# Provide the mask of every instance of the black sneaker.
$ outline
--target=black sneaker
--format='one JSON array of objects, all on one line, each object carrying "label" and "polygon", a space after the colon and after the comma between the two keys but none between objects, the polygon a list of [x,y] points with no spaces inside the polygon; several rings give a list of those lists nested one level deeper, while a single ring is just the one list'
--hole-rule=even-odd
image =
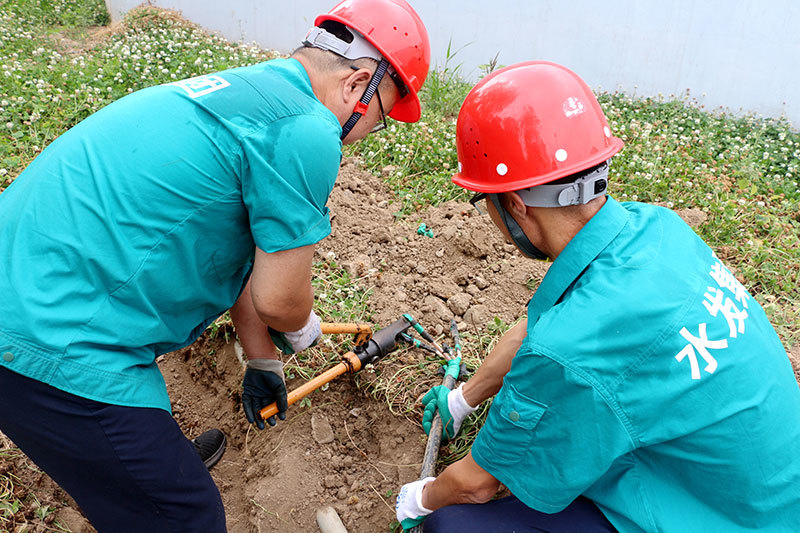
[{"label": "black sneaker", "polygon": [[194,445],[202,461],[209,470],[219,461],[224,453],[226,446],[226,436],[218,429],[212,429],[203,433],[191,441]]}]

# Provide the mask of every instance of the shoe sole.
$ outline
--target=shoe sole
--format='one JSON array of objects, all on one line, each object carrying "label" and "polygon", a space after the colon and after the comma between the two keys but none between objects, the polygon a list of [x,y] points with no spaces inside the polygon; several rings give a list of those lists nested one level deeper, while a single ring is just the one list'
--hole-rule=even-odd
[{"label": "shoe sole", "polygon": [[216,465],[221,458],[225,451],[227,442],[226,438],[223,433],[223,439],[221,444],[219,448],[209,457],[204,461],[205,466],[210,470],[214,465]]}]

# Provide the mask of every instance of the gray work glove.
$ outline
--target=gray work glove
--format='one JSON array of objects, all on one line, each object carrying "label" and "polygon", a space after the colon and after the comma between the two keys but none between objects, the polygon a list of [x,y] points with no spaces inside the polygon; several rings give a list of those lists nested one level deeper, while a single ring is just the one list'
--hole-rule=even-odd
[{"label": "gray work glove", "polygon": [[[279,420],[285,420],[288,406],[287,393],[284,378],[282,361],[271,359],[252,359],[247,361],[247,368],[243,380],[242,403],[248,423],[255,423],[258,429],[262,431],[265,427],[264,422],[260,414],[260,410],[274,402],[277,403]],[[266,422],[272,427],[276,424],[275,416],[267,418]]]},{"label": "gray work glove", "polygon": [[301,329],[294,332],[280,332],[271,328],[267,328],[273,342],[277,348],[287,355],[294,354],[314,345],[318,342],[322,335],[320,319],[312,310],[310,313],[306,323]]}]

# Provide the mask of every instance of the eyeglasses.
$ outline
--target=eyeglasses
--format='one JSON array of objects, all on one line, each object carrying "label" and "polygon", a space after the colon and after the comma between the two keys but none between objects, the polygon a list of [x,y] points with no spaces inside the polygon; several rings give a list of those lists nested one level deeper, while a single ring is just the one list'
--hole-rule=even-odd
[{"label": "eyeglasses", "polygon": [[370,134],[375,133],[387,128],[387,121],[379,91],[376,88],[375,95],[378,101],[381,117],[381,122],[376,123],[376,125],[370,130]]},{"label": "eyeglasses", "polygon": [[[378,132],[388,127],[386,117],[379,90],[377,87],[375,90],[375,96],[377,96],[379,106],[381,115],[381,122],[379,122],[370,130],[370,134]],[[355,71],[359,70],[359,67],[350,64],[350,68]],[[400,81],[400,85],[398,85],[398,90],[402,95],[401,86],[404,90],[405,88]],[[398,82],[393,76],[392,79],[397,86]]]},{"label": "eyeglasses", "polygon": [[477,203],[488,197],[488,193],[479,192],[474,195],[468,202],[477,210],[480,215],[485,213],[478,207]]}]

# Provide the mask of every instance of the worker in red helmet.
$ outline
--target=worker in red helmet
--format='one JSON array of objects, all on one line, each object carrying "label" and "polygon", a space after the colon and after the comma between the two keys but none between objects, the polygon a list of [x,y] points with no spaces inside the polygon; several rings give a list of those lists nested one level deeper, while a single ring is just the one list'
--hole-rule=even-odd
[{"label": "worker in red helmet", "polygon": [[213,320],[229,309],[248,359],[241,397],[245,417],[261,430],[276,419],[261,420],[260,409],[275,401],[284,420],[287,397],[280,354],[302,351],[320,337],[320,321],[312,310],[311,267],[315,244],[331,232],[327,201],[340,167],[342,143],[352,143],[385,126],[387,116],[410,123],[420,119],[419,93],[430,65],[430,46],[423,22],[405,0],[345,0],[320,17],[292,56],[145,89],[114,102],[57,138],[0,197],[0,430],[69,493],[99,532],[225,531],[225,517],[220,494],[208,471],[224,452],[225,436],[216,429],[188,441],[171,415],[171,404],[155,357],[193,342]]},{"label": "worker in red helmet", "polygon": [[[458,171],[452,181],[476,193],[473,204],[485,198],[491,221],[528,257],[552,261],[521,322],[506,333],[470,380],[451,392],[438,385],[425,396],[426,420],[437,410],[443,418],[443,438],[454,438],[465,418],[483,401],[494,397],[486,420],[468,454],[436,477],[403,485],[397,500],[397,518],[406,530],[424,521],[424,532],[643,531],[800,531],[800,392],[785,350],[761,307],[711,249],[671,210],[639,203],[619,203],[607,194],[609,159],[622,148],[588,86],[570,70],[549,62],[527,62],[496,71],[476,85],[464,101],[457,122]],[[501,483],[512,495],[491,501]]]}]

